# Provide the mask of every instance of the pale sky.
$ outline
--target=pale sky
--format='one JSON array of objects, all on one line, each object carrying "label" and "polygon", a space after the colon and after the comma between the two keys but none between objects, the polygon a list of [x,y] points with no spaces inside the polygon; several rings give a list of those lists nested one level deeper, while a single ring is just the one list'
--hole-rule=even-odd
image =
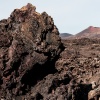
[{"label": "pale sky", "polygon": [[99,27],[100,27],[100,0],[2,0],[0,3],[0,20],[6,18],[8,18],[13,10],[17,8],[20,8],[28,3],[32,3],[35,7],[36,5],[36,11],[40,13],[42,13],[44,11],[48,13],[49,15],[53,17],[55,25],[58,27],[60,33],[68,33],[75,34],[90,26]]}]

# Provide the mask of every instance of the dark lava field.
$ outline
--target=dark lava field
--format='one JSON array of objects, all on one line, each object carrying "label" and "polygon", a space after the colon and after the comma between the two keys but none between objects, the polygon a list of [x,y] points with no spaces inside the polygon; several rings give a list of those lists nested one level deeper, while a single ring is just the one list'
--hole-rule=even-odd
[{"label": "dark lava field", "polygon": [[60,38],[58,29],[57,28],[54,24],[52,17],[47,14],[46,12],[40,13],[36,12],[36,7],[31,4],[28,3],[28,4],[20,9],[16,9],[13,11],[8,19],[4,19],[0,21],[0,100],[100,100],[100,39],[96,39],[82,38],[78,39],[64,40]]}]

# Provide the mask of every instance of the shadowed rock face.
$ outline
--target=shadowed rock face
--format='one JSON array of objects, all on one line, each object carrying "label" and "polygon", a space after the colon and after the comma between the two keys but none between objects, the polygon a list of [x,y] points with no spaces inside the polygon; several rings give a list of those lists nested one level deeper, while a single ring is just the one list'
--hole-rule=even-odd
[{"label": "shadowed rock face", "polygon": [[[27,4],[27,5],[23,7],[20,9],[16,9],[13,11],[8,19],[1,20],[0,23],[0,98],[4,96],[6,100],[10,100],[15,96],[21,95],[25,95],[30,88],[36,84],[38,80],[40,80],[48,74],[50,73],[54,73],[56,71],[54,67],[53,69],[54,62],[59,54],[62,50],[62,44],[60,39],[58,30],[55,25],[54,26],[53,19],[45,12],[44,12],[41,14],[36,12],[35,10],[36,8],[30,4]],[[51,63],[51,67],[50,65]]]}]

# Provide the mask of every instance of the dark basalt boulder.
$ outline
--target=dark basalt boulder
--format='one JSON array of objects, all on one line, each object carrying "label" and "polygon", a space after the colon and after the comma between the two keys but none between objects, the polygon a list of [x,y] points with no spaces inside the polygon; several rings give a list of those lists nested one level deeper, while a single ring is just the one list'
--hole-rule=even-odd
[{"label": "dark basalt boulder", "polygon": [[[45,12],[41,13],[41,14],[35,11],[36,10],[35,6],[30,5],[32,4],[27,4],[27,5],[23,7],[20,9],[16,9],[13,11],[8,19],[1,20],[0,23],[0,98],[5,98],[5,100],[11,100],[15,97],[18,98],[18,96],[25,95],[31,88],[33,86],[40,80],[50,73],[52,73],[56,72],[56,69],[54,67],[55,61],[62,50],[63,48],[57,27],[55,26],[52,18]],[[42,96],[39,93],[35,95],[42,97]],[[17,99],[20,100],[22,99]]]}]

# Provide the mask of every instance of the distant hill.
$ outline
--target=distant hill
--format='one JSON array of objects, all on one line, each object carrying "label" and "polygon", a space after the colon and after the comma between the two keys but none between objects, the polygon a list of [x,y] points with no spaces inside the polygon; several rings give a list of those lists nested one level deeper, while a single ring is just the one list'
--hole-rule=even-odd
[{"label": "distant hill", "polygon": [[87,38],[100,38],[100,27],[96,27],[90,26],[89,27],[85,29],[77,34],[69,37],[69,39],[74,39]]},{"label": "distant hill", "polygon": [[72,34],[66,33],[60,33],[60,37],[63,39],[65,39],[69,37],[70,36],[72,36]]}]

